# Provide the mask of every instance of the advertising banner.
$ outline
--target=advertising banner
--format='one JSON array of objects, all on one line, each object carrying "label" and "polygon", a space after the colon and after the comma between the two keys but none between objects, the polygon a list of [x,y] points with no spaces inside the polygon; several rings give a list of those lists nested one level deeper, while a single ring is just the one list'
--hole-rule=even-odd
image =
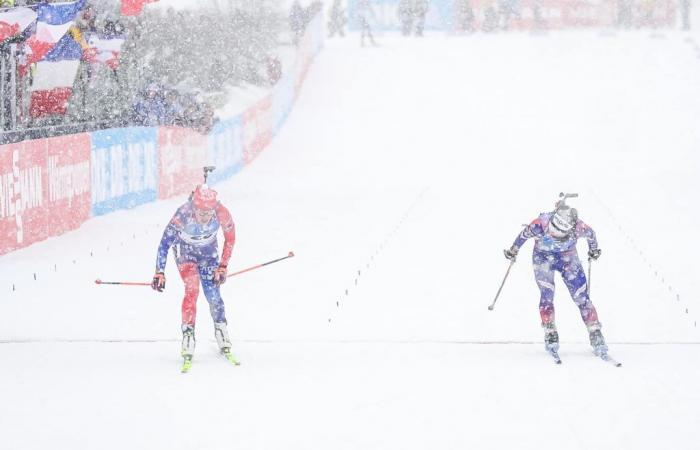
[{"label": "advertising banner", "polygon": [[295,94],[294,79],[291,73],[287,73],[277,83],[274,88],[272,99],[273,131],[273,135],[277,134],[284,123],[293,106],[295,98]]},{"label": "advertising banner", "polygon": [[92,168],[91,177],[92,194],[91,199],[92,215],[102,215],[116,210],[132,208],[138,205],[155,200],[157,193],[157,128],[133,127],[131,128],[103,130],[91,133],[92,146],[91,151]]},{"label": "advertising banner", "polygon": [[158,198],[163,199],[186,193],[191,192],[197,184],[202,183],[203,179],[202,169],[206,164],[207,142],[207,136],[190,129],[175,127],[159,127],[157,131],[158,135]]},{"label": "advertising banner", "polygon": [[252,162],[270,142],[272,137],[273,120],[272,107],[272,95],[268,95],[253,106],[245,111],[243,115],[243,158],[246,165]]},{"label": "advertising banner", "polygon": [[46,221],[44,193],[46,189],[46,152],[45,145],[28,145],[24,142],[15,144],[0,146],[0,255],[44,239],[49,235]]},{"label": "advertising banner", "polygon": [[48,188],[44,195],[46,215],[49,236],[61,235],[66,232],[77,228],[90,217],[91,192],[90,136],[87,132],[81,134],[64,136],[45,139],[47,158],[47,180]]},{"label": "advertising banner", "polygon": [[0,147],[0,255],[42,240],[50,236],[63,234],[80,226],[90,215],[90,144],[88,133],[68,136],[27,141]]},{"label": "advertising banner", "polygon": [[207,138],[207,146],[206,165],[213,165],[217,169],[209,175],[208,182],[214,184],[231,176],[243,167],[244,163],[243,158],[243,125],[240,117],[237,117],[216,123]]}]

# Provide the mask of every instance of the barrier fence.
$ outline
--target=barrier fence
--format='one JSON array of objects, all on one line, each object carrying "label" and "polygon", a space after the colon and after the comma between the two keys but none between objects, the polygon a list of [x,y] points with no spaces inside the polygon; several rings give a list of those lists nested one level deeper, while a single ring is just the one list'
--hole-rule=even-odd
[{"label": "barrier fence", "polygon": [[235,117],[218,122],[207,136],[189,129],[176,127],[137,127],[110,129],[50,138],[31,140],[0,146],[0,256],[53,236],[57,236],[77,228],[89,218],[190,192],[201,179],[202,166],[214,164],[218,168],[209,178],[210,183],[215,184],[229,178],[252,161],[268,146],[287,118],[298,95],[312,61],[323,46],[324,34],[323,14],[317,14],[310,23],[298,47],[295,60],[268,95]]}]

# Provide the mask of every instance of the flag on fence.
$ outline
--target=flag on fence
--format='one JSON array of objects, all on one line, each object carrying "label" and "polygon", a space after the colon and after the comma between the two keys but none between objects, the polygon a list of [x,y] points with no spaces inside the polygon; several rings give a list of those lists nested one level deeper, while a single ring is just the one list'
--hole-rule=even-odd
[{"label": "flag on fence", "polygon": [[79,64],[88,46],[78,28],[73,26],[46,55],[37,65],[31,89],[30,104],[30,117],[39,117],[49,114],[64,114],[67,103],[71,95],[75,77]]},{"label": "flag on fence", "polygon": [[104,64],[115,71],[118,67],[119,63],[119,58],[122,46],[125,41],[124,37],[120,36],[115,36],[101,37],[95,34],[88,37],[88,44],[89,50],[86,54],[90,55],[85,58],[88,62],[96,64]]},{"label": "flag on fence", "polygon": [[17,36],[22,32],[37,19],[37,13],[30,8],[22,7],[18,7],[4,12],[0,12],[0,43]]},{"label": "flag on fence", "polygon": [[121,7],[121,14],[125,16],[135,16],[140,14],[145,4],[154,2],[159,0],[122,0]]},{"label": "flag on fence", "polygon": [[67,34],[64,35],[48,53],[44,56],[43,61],[80,60],[87,45],[84,41],[80,32],[76,27],[72,27]]},{"label": "flag on fence", "polygon": [[37,63],[31,88],[30,105],[30,117],[35,118],[42,117],[51,114],[65,114],[68,102],[72,93],[72,89],[76,75],[80,62],[79,60],[61,60],[57,61],[41,61]]},{"label": "flag on fence", "polygon": [[62,3],[42,3],[37,6],[37,15],[36,31],[27,41],[27,45],[29,49],[27,59],[25,66],[42,60],[47,54],[61,39],[68,31],[73,23],[79,11],[84,7],[86,0],[79,0],[74,2]]}]

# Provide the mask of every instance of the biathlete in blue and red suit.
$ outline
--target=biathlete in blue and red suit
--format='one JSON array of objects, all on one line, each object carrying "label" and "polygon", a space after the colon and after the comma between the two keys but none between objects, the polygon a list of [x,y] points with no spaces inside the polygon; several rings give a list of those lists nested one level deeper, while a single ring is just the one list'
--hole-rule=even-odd
[{"label": "biathlete in blue and red suit", "polygon": [[[200,282],[209,306],[215,329],[215,336],[222,353],[229,353],[231,345],[226,326],[225,308],[220,292],[220,285],[226,281],[227,265],[231,256],[235,240],[235,227],[230,212],[217,199],[217,192],[204,184],[197,186],[188,202],[179,207],[165,229],[157,251],[156,270],[152,284],[153,289],[162,292],[165,287],[165,278],[164,273],[169,249],[173,246],[178,270],[185,285],[185,293],[182,305],[182,330],[183,334],[182,355],[186,358],[191,358],[195,345],[194,331],[196,314],[196,303],[199,293]],[[219,228],[223,230],[224,240],[223,251],[219,259],[217,236]]]},{"label": "biathlete in blue and red suit", "polygon": [[535,278],[541,294],[539,308],[542,325],[545,332],[545,346],[547,350],[558,351],[559,339],[555,323],[554,298],[554,272],[559,272],[573,300],[578,307],[584,323],[588,329],[590,342],[596,355],[607,354],[607,347],[601,332],[601,327],[596,310],[589,297],[586,276],[576,249],[576,243],[579,238],[586,238],[588,245],[588,257],[594,260],[601,255],[595,233],[591,228],[578,218],[577,210],[559,201],[554,212],[543,213],[533,221],[518,235],[510,249],[504,251],[506,258],[514,261],[522,245],[530,238],[534,238],[533,265]]}]

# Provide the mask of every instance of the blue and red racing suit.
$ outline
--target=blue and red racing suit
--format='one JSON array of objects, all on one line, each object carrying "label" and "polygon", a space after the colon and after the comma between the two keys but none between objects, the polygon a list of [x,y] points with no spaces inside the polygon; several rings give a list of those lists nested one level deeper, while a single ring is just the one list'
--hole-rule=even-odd
[{"label": "blue and red racing suit", "polygon": [[530,238],[535,238],[535,242],[533,254],[533,266],[535,278],[541,293],[539,308],[543,326],[554,323],[555,318],[554,309],[554,277],[555,271],[560,272],[564,282],[573,300],[578,307],[582,318],[587,327],[597,324],[598,320],[597,312],[588,295],[587,282],[584,270],[577,254],[576,245],[578,239],[583,236],[588,242],[589,250],[596,250],[598,245],[594,231],[581,220],[577,220],[575,226],[570,234],[560,239],[553,236],[549,231],[549,225],[553,212],[542,214],[525,228],[518,236],[512,246],[518,249]]},{"label": "blue and red racing suit", "polygon": [[[232,253],[235,240],[235,227],[230,212],[218,202],[213,217],[205,224],[197,223],[192,202],[188,201],[178,209],[165,229],[157,252],[156,271],[163,272],[165,268],[169,249],[174,246],[174,250],[177,267],[185,285],[185,294],[182,305],[182,329],[189,326],[194,327],[196,316],[196,301],[199,294],[200,281],[210,308],[211,315],[215,323],[226,323],[225,309],[218,284],[214,282],[214,271],[220,266],[227,266]],[[217,234],[219,228],[223,229],[224,239],[223,252],[219,260]]]}]

